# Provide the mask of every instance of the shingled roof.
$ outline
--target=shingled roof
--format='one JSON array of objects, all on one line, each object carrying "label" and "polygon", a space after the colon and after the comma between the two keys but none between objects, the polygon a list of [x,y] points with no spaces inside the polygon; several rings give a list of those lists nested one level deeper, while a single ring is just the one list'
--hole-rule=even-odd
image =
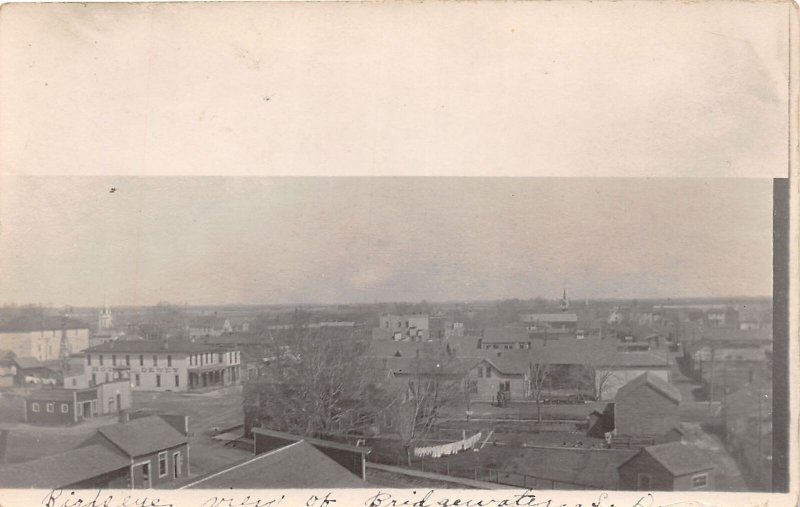
[{"label": "shingled roof", "polygon": [[703,471],[714,469],[715,465],[707,455],[695,447],[683,443],[678,441],[646,447],[641,450],[641,452],[618,466],[619,468],[632,459],[642,453],[647,454],[657,461],[675,477],[686,475]]},{"label": "shingled roof", "polygon": [[38,459],[0,468],[0,484],[4,488],[39,488],[44,489],[63,488],[112,472],[130,467],[130,460],[121,453],[103,444],[96,444],[63,452]]},{"label": "shingled roof", "polygon": [[280,448],[267,452],[196,481],[184,487],[192,489],[228,489],[233,488],[246,489],[299,488],[362,488],[371,486],[303,439]]},{"label": "shingled roof", "polygon": [[134,457],[145,455],[171,448],[187,443],[187,438],[159,416],[151,416],[98,428],[99,433],[129,456]]},{"label": "shingled roof", "polygon": [[659,377],[654,375],[649,372],[645,372],[632,380],[618,389],[616,393],[615,400],[619,400],[627,396],[636,389],[642,385],[646,385],[676,403],[680,404],[682,396],[679,390],[675,387]]}]

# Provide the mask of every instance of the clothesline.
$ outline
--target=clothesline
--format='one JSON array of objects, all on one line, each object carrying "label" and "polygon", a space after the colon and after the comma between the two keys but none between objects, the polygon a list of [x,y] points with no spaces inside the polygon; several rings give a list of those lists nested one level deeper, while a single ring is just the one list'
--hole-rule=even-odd
[{"label": "clothesline", "polygon": [[459,441],[451,443],[434,446],[422,447],[418,447],[414,449],[414,457],[432,457],[436,458],[457,453],[463,450],[471,448],[480,441],[481,436],[481,432],[478,433],[468,438],[463,439]]}]

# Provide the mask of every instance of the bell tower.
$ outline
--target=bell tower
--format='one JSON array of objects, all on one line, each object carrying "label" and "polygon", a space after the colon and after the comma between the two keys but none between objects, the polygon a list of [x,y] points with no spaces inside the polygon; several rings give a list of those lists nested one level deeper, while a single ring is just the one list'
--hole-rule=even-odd
[{"label": "bell tower", "polygon": [[560,304],[560,308],[562,312],[566,312],[569,308],[569,301],[567,297],[566,286],[565,286],[563,290],[563,295]]}]

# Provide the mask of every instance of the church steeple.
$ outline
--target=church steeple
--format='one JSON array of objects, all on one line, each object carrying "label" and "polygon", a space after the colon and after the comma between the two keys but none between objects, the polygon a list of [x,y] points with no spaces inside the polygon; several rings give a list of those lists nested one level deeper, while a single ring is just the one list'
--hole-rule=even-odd
[{"label": "church steeple", "polygon": [[560,303],[560,307],[562,312],[566,312],[569,308],[569,301],[567,297],[566,286],[565,286],[563,290],[563,295]]}]

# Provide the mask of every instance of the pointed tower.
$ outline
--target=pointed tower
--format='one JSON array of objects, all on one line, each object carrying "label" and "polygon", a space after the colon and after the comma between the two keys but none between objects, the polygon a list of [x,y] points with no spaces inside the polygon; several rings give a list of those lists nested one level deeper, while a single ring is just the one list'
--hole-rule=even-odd
[{"label": "pointed tower", "polygon": [[98,330],[107,330],[113,328],[113,316],[108,308],[105,303],[102,309],[98,319]]},{"label": "pointed tower", "polygon": [[560,308],[562,312],[566,312],[569,308],[569,301],[567,297],[566,288],[567,287],[564,287],[563,294],[560,304]]}]

